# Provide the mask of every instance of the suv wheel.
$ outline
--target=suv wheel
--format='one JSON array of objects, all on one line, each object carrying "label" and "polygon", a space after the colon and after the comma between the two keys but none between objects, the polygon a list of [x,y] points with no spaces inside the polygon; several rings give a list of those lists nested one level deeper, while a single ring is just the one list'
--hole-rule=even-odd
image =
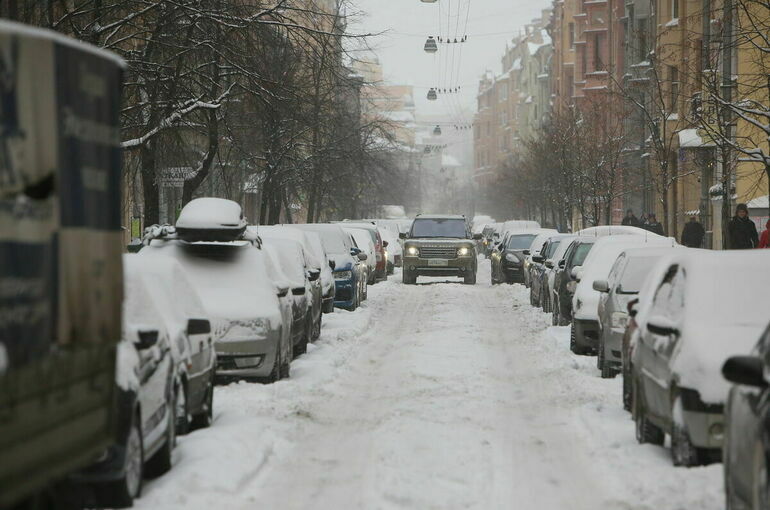
[{"label": "suv wheel", "polygon": [[672,461],[674,466],[681,466],[688,467],[700,465],[702,462],[699,453],[698,448],[693,445],[686,430],[683,425],[674,423],[672,428],[671,443],[671,447]]},{"label": "suv wheel", "polygon": [[635,413],[634,412],[635,424],[635,430],[637,441],[641,444],[650,443],[648,444],[663,445],[665,437],[663,430],[653,424],[647,419],[642,400],[638,386],[636,386],[633,394]]},{"label": "suv wheel", "polygon": [[403,284],[412,285],[416,284],[417,278],[417,276],[412,272],[405,269],[402,272],[402,282]]},{"label": "suv wheel", "polygon": [[477,284],[476,283],[476,270],[468,272],[464,275],[464,284],[473,285]]}]

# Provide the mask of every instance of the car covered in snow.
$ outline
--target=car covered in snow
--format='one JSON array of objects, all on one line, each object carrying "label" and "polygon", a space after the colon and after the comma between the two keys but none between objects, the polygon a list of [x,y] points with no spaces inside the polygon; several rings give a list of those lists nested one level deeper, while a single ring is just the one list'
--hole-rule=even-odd
[{"label": "car covered in snow", "polygon": [[531,273],[533,269],[532,255],[539,255],[547,239],[552,236],[558,234],[558,231],[554,229],[541,229],[536,231],[537,235],[533,240],[529,248],[524,251],[523,274],[525,287],[529,287],[531,280]]},{"label": "car covered in snow", "polygon": [[495,246],[490,257],[491,265],[491,284],[507,283],[509,284],[516,283],[522,283],[525,281],[524,272],[524,265],[526,257],[525,252],[529,250],[534,240],[537,236],[537,232],[533,230],[528,231],[515,231],[509,232],[503,237],[502,241]]},{"label": "car covered in snow", "polygon": [[319,279],[322,293],[322,313],[332,313],[334,309],[335,285],[335,280],[332,269],[333,262],[331,262],[325,250],[319,234],[308,230],[303,230],[308,243],[308,248],[312,253],[315,259],[320,265],[321,274]]},{"label": "car covered in snow", "polygon": [[410,232],[401,235],[404,240],[404,257],[402,279],[404,284],[416,284],[418,276],[461,276],[466,284],[475,284],[477,271],[476,243],[474,239],[480,238],[480,234],[474,237],[470,232],[464,216],[456,215],[419,215],[414,219]]},{"label": "car covered in snow", "polygon": [[663,444],[665,433],[671,436],[672,459],[674,464],[688,466],[706,463],[720,458],[724,435],[724,406],[731,386],[721,375],[723,365],[729,357],[749,355],[767,324],[767,301],[762,299],[745,299],[754,294],[758,288],[770,288],[770,272],[756,269],[768,267],[768,254],[761,250],[741,252],[730,251],[714,252],[703,250],[676,250],[660,262],[665,265],[665,274],[656,283],[646,322],[639,330],[639,337],[632,352],[634,414],[638,441],[644,443]]},{"label": "car covered in snow", "polygon": [[550,234],[539,249],[531,253],[530,280],[530,303],[534,306],[542,307],[545,312],[549,312],[548,303],[550,296],[547,278],[550,271],[553,267],[553,263],[552,258],[557,251],[563,239],[570,238],[570,234]]},{"label": "car covered in snow", "polygon": [[199,228],[190,218],[206,218],[205,209],[228,210],[227,224],[235,224],[241,215],[239,205],[225,199],[197,199],[188,203],[181,211],[179,219],[187,228],[183,240],[173,235],[147,239],[148,244],[136,256],[152,258],[171,257],[179,262],[201,297],[205,310],[218,327],[214,332],[217,357],[216,379],[223,381],[238,379],[272,381],[280,379],[291,359],[292,344],[286,345],[282,331],[284,326],[278,300],[278,291],[266,272],[264,259],[259,240],[248,238],[245,223],[238,237],[229,226],[224,233],[218,230],[217,223],[202,222]]},{"label": "car covered in snow", "polygon": [[[375,246],[366,230],[343,226],[343,228],[352,238],[353,245],[367,255],[363,268],[365,276],[364,279],[366,282],[367,286],[375,283],[376,279],[376,267],[377,263],[376,258],[376,250]],[[362,294],[362,301],[366,300],[368,291],[365,285]]]},{"label": "car covered in snow", "polygon": [[330,261],[334,265],[333,272],[335,280],[335,291],[334,306],[353,311],[360,305],[363,285],[362,276],[361,262],[366,260],[366,255],[353,246],[350,235],[346,233],[339,224],[295,224],[293,227],[317,233],[321,239],[325,251]]},{"label": "car covered in snow", "polygon": [[158,304],[157,295],[151,290],[143,273],[130,263],[124,273],[123,336],[117,350],[116,382],[119,388],[116,401],[118,430],[114,442],[97,462],[70,477],[75,486],[89,486],[94,506],[119,508],[132,506],[133,500],[141,495],[144,478],[158,476],[170,470],[172,465],[172,452],[176,444],[177,410],[181,393],[177,380],[170,334],[162,311],[165,307]]},{"label": "car covered in snow", "polygon": [[[324,285],[322,280],[324,269],[330,274],[331,272],[322,249],[318,249],[314,244],[320,244],[320,239],[312,240],[314,234],[285,225],[249,227],[250,232],[258,235],[266,245],[272,240],[290,240],[299,246],[299,252],[295,248],[290,250],[281,257],[283,264],[293,261],[292,271],[296,271],[298,278],[300,271],[296,268],[299,266],[304,277],[307,290],[306,296],[311,306],[312,321],[313,325],[309,341],[316,341],[320,335],[322,320]],[[292,295],[296,295],[301,291],[292,289]],[[283,271],[287,276],[291,276],[291,271]],[[288,244],[282,243],[283,248],[288,248]]]},{"label": "car covered in snow", "polygon": [[598,357],[597,366],[601,373],[602,378],[612,378],[620,372],[622,365],[622,340],[629,322],[628,306],[631,301],[637,297],[645,280],[659,259],[670,252],[674,248],[664,247],[640,247],[625,250],[617,257],[605,280],[595,280],[592,287],[600,293],[598,306],[599,328]]},{"label": "car covered in snow", "polygon": [[599,327],[598,306],[601,293],[593,286],[598,279],[606,284],[606,279],[617,257],[628,248],[644,246],[672,247],[676,244],[673,239],[655,235],[628,235],[624,234],[607,236],[597,239],[582,265],[572,268],[575,274],[576,286],[573,298],[573,305],[571,343],[571,350],[577,354],[594,354],[598,351]]},{"label": "car covered in snow", "polygon": [[373,284],[382,281],[387,280],[387,259],[385,253],[387,243],[384,242],[379,228],[372,222],[366,222],[351,220],[346,220],[341,223],[342,227],[351,228],[358,228],[366,231],[370,237],[371,241],[374,246],[375,264],[375,269],[374,273],[370,274],[369,284]]},{"label": "car covered in snow", "polygon": [[553,324],[558,325],[568,325],[572,319],[572,300],[577,284],[577,273],[575,269],[581,266],[590,252],[598,238],[590,237],[575,237],[564,252],[563,257],[557,264],[555,268],[553,295]]}]

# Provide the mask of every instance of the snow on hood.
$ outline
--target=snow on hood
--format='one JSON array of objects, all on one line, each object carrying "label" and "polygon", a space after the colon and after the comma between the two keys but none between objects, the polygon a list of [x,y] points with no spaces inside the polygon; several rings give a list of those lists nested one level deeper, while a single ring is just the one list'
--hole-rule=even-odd
[{"label": "snow on hood", "polygon": [[267,321],[270,326],[278,326],[282,321],[274,286],[267,274],[262,251],[248,244],[234,243],[207,243],[187,244],[180,241],[165,241],[153,240],[151,244],[139,252],[136,256],[155,260],[165,257],[172,257],[178,261],[199,294],[205,309],[211,316],[228,321],[248,321],[256,319]]},{"label": "snow on hood", "polygon": [[237,229],[244,228],[246,224],[240,205],[234,201],[218,198],[200,198],[190,201],[181,211],[176,223],[176,228],[191,229]]},{"label": "snow on hood", "polygon": [[319,257],[312,248],[310,238],[311,233],[298,229],[283,225],[276,225],[272,226],[251,226],[247,227],[248,231],[257,235],[264,239],[272,238],[289,239],[297,242],[301,244],[305,262],[309,268],[316,269],[321,269],[323,262],[323,257]]},{"label": "snow on hood", "polygon": [[323,245],[319,236],[316,232],[308,231],[304,231],[305,234],[308,240],[308,244],[316,259],[320,261],[321,277],[320,276],[323,292],[327,294],[332,291],[335,285],[333,274],[328,262],[328,258],[324,250]]}]

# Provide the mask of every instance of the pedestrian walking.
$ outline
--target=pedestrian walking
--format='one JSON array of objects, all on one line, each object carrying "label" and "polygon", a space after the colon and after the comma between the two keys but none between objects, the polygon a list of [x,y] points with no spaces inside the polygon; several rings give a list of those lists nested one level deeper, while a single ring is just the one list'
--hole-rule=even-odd
[{"label": "pedestrian walking", "polygon": [[747,205],[745,203],[737,204],[735,216],[730,221],[728,225],[728,232],[730,244],[729,249],[752,249],[758,247],[759,243],[758,235],[756,225],[749,217]]},{"label": "pedestrian walking", "polygon": [[658,222],[654,213],[649,213],[647,217],[647,223],[642,227],[645,229],[656,234],[663,236],[665,235],[662,224]]},{"label": "pedestrian walking", "polygon": [[705,230],[702,224],[698,221],[696,217],[692,216],[689,222],[685,224],[682,234],[681,243],[687,247],[698,248],[702,247],[705,234]]},{"label": "pedestrian walking", "polygon": [[762,233],[759,240],[759,248],[763,249],[770,248],[770,218],[766,224],[766,229]]},{"label": "pedestrian walking", "polygon": [[640,227],[641,223],[639,219],[635,216],[632,209],[628,209],[626,215],[622,221],[622,225],[629,226]]}]

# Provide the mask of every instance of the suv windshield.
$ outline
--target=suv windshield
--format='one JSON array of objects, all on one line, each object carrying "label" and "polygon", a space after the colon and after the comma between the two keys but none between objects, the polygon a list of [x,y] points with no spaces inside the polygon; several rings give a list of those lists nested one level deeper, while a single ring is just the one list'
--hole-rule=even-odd
[{"label": "suv windshield", "polygon": [[527,234],[525,235],[514,235],[509,238],[507,245],[507,249],[518,250],[522,250],[529,249],[536,236],[537,235],[531,234]]},{"label": "suv windshield", "polygon": [[587,255],[592,248],[594,243],[582,243],[577,247],[574,255],[572,259],[572,265],[573,267],[582,265]]},{"label": "suv windshield", "polygon": [[467,238],[465,221],[462,219],[429,219],[415,219],[413,223],[411,237],[416,238],[426,237],[447,238]]}]

